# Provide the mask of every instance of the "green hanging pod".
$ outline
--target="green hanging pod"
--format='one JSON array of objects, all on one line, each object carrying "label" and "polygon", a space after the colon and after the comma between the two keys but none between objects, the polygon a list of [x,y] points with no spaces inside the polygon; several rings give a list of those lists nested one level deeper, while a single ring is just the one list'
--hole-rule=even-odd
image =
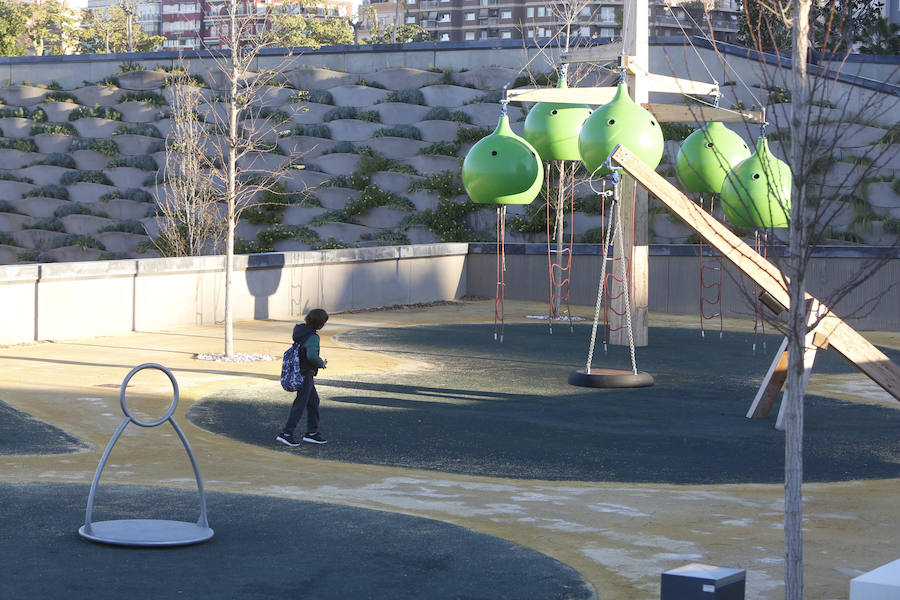
[{"label": "green hanging pod", "polygon": [[[543,161],[562,160],[580,161],[581,157],[578,147],[578,138],[584,122],[591,115],[592,110],[588,105],[582,104],[550,103],[540,102],[532,107],[526,118],[524,126],[524,137],[535,149]],[[567,89],[567,82],[564,76],[559,78],[557,89]]]},{"label": "green hanging pod", "polygon": [[494,132],[478,141],[468,152],[462,165],[462,175],[463,185],[470,198],[476,203],[511,204],[530,204],[538,194],[542,186],[543,176],[543,165],[535,149],[525,140],[514,133],[510,127],[508,117],[503,114]]},{"label": "green hanging pod", "polygon": [[730,224],[739,227],[770,228],[781,228],[789,226],[792,188],[792,176],[790,166],[771,154],[766,137],[758,139],[756,151],[753,155],[740,163],[728,173],[721,190],[721,199],[724,212]]},{"label": "green hanging pod", "polygon": [[728,172],[735,166],[752,155],[743,139],[720,122],[711,122],[691,134],[682,142],[676,157],[676,172],[682,187],[691,192],[719,194]]},{"label": "green hanging pod", "polygon": [[597,170],[617,145],[622,144],[653,170],[658,166],[664,151],[664,141],[661,128],[653,115],[630,99],[626,85],[621,82],[613,100],[594,111],[584,124],[579,135],[578,145],[582,160],[590,173],[605,175],[611,172],[606,169]]}]

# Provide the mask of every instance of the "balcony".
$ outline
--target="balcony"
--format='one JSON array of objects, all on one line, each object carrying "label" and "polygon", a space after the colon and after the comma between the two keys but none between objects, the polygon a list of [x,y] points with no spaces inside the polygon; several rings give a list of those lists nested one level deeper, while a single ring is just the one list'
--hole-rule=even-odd
[{"label": "balcony", "polygon": [[419,4],[421,9],[437,9],[439,4],[438,0],[422,0]]},{"label": "balcony", "polygon": [[421,20],[419,24],[424,29],[433,29],[437,27],[437,21],[435,20]]}]

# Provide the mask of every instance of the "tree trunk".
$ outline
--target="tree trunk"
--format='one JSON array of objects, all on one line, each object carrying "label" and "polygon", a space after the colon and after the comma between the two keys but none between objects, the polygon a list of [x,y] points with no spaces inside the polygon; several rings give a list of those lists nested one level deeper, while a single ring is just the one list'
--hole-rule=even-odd
[{"label": "tree trunk", "polygon": [[226,167],[226,191],[227,213],[225,282],[225,355],[230,359],[234,353],[233,330],[233,302],[232,291],[234,244],[234,232],[236,224],[236,158],[238,142],[238,81],[240,70],[238,62],[239,44],[239,33],[237,29],[236,2],[232,1],[232,8],[230,18],[230,35],[231,39],[229,79],[230,89],[228,116],[228,136],[229,140]]},{"label": "tree trunk", "polygon": [[808,243],[808,230],[805,209],[805,186],[807,167],[811,160],[807,153],[805,121],[808,117],[809,95],[806,67],[806,60],[808,45],[810,0],[794,0],[793,47],[792,58],[793,64],[790,162],[793,170],[790,234],[790,253],[786,270],[790,280],[788,288],[791,304],[788,319],[789,359],[785,398],[785,520],[784,524],[785,546],[785,600],[801,600],[803,596],[803,536],[802,529],[803,435],[805,382],[804,373],[804,358],[809,308],[805,300],[806,286],[806,247]]}]

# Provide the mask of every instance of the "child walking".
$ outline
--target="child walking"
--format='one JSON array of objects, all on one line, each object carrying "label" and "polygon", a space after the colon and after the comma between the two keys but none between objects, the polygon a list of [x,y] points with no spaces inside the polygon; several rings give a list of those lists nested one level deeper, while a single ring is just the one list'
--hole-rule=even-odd
[{"label": "child walking", "polygon": [[307,432],[302,437],[302,441],[318,444],[324,444],[328,441],[318,432],[319,422],[319,397],[314,384],[314,377],[320,368],[326,368],[327,361],[319,357],[320,339],[316,332],[322,329],[328,320],[328,312],[318,307],[307,314],[303,323],[298,323],[293,330],[293,342],[300,347],[300,368],[304,381],[296,396],[289,413],[287,421],[280,434],[275,437],[276,441],[292,447],[299,446],[301,442],[294,439],[294,431],[304,411],[307,413]]}]

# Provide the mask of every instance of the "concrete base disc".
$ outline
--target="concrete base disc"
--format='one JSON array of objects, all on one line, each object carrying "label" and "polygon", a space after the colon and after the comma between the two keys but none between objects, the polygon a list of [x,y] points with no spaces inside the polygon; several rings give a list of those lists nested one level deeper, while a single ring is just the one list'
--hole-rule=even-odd
[{"label": "concrete base disc", "polygon": [[91,541],[114,545],[152,547],[181,546],[196,544],[207,541],[213,537],[214,532],[211,528],[192,523],[178,521],[147,519],[130,519],[128,520],[114,520],[91,523],[90,528],[83,526],[77,530],[81,536]]},{"label": "concrete base disc", "polygon": [[625,370],[603,369],[592,369],[587,373],[583,371],[573,371],[568,378],[568,383],[573,386],[596,388],[629,388],[648,387],[654,384],[653,376],[641,371],[635,372]]}]

